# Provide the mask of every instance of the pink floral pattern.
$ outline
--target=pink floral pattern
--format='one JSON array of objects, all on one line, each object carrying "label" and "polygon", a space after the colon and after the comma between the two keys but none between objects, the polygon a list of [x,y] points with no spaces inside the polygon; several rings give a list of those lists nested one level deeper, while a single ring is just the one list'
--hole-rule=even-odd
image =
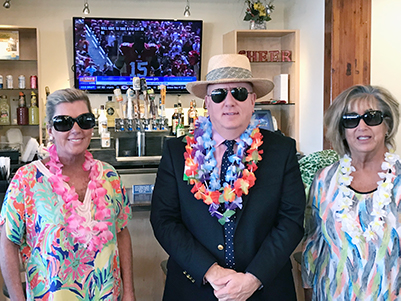
[{"label": "pink floral pattern", "polygon": [[[130,206],[120,179],[114,168],[105,162],[96,161],[103,181],[102,187],[106,189],[105,199],[107,203],[106,207],[110,212],[110,217],[106,219],[108,229],[114,236],[98,251],[91,251],[79,244],[74,239],[66,230],[64,201],[60,196],[52,192],[52,187],[48,180],[52,173],[40,162],[36,161],[19,169],[9,186],[0,215],[0,225],[4,224],[4,229],[8,238],[13,242],[20,245],[20,251],[27,273],[27,300],[39,299],[44,300],[91,300],[118,300],[121,293],[121,282],[119,256],[117,244],[117,235],[127,224],[131,216]],[[91,219],[96,220],[96,206],[89,198]]]}]

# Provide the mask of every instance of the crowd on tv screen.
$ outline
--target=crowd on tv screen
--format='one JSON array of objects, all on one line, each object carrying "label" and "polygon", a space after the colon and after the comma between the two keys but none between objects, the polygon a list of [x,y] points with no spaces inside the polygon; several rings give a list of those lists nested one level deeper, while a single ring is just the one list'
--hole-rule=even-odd
[{"label": "crowd on tv screen", "polygon": [[198,78],[200,62],[201,40],[201,22],[161,21],[125,20],[77,19],[75,26],[75,67],[76,76],[97,76],[101,75],[118,76],[136,76],[140,77],[151,76],[194,76]]}]

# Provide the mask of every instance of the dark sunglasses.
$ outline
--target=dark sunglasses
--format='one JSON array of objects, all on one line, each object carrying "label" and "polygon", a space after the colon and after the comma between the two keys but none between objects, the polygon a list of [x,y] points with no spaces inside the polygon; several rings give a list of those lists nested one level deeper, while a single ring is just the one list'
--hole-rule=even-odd
[{"label": "dark sunglasses", "polygon": [[56,131],[63,132],[69,131],[73,128],[75,121],[79,126],[80,128],[85,130],[93,128],[95,125],[95,118],[94,114],[90,113],[84,113],[86,114],[82,114],[75,118],[70,117],[72,116],[64,115],[53,116],[52,121],[54,127]]},{"label": "dark sunglasses", "polygon": [[357,113],[347,114],[342,116],[342,124],[344,127],[349,129],[354,128],[358,126],[361,119],[363,119],[365,123],[369,126],[376,126],[381,124],[386,116],[381,111],[377,110],[372,110],[374,111],[369,111],[362,115],[356,114]]},{"label": "dark sunglasses", "polygon": [[[236,88],[231,88],[230,92],[233,97],[237,100],[243,102],[241,101],[245,101],[248,97],[248,94],[250,94],[254,92],[249,92],[246,88],[242,87],[234,87]],[[209,95],[214,103],[220,103],[224,101],[227,96],[228,92],[228,90],[224,88],[217,88],[212,91],[210,95]]]}]

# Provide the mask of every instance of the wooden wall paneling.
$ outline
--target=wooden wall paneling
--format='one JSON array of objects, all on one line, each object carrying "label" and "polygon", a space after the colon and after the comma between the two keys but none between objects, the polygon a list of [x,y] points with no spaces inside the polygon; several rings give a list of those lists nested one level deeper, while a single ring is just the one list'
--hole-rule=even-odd
[{"label": "wooden wall paneling", "polygon": [[[324,77],[324,113],[332,102],[342,91],[351,86],[357,84],[370,84],[371,21],[371,0],[325,0],[325,48]],[[331,147],[328,142],[324,139],[324,149]]]}]

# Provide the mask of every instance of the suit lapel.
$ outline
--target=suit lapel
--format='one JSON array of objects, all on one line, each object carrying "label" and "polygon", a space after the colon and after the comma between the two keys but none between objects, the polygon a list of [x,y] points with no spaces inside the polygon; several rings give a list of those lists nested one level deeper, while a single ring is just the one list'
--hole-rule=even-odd
[{"label": "suit lapel", "polygon": [[[254,189],[257,184],[258,186],[258,178],[260,182],[260,180],[259,177],[256,177],[256,181],[254,186],[253,187],[249,189],[248,195],[243,195],[242,198],[242,204],[243,206],[241,210],[237,210],[237,214],[236,212],[237,218],[237,225],[238,225],[241,219],[243,213],[246,209],[247,206],[249,206],[249,202],[252,196],[253,189]],[[265,142],[265,136],[263,136],[262,141],[263,139],[263,144],[262,144],[260,149],[263,150],[262,156],[261,154],[262,160],[259,162],[258,167],[259,167],[261,163],[264,159],[267,154],[267,146]],[[236,226],[235,229],[237,228]]]}]

